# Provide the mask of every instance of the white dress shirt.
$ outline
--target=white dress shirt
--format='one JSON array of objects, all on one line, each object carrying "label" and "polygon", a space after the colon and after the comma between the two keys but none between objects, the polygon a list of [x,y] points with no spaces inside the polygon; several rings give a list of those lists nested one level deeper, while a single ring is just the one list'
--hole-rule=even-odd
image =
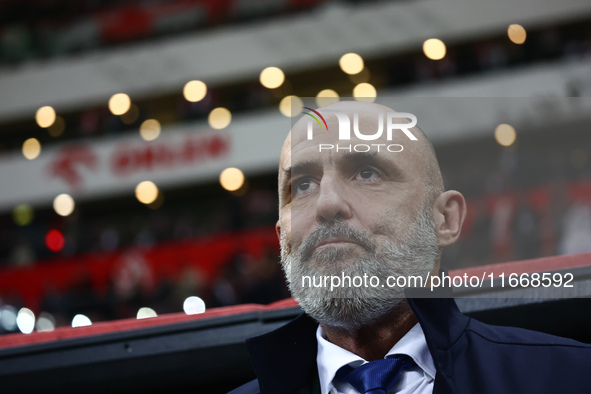
[{"label": "white dress shirt", "polygon": [[[412,358],[416,365],[410,369],[403,369],[398,380],[388,393],[407,394],[432,394],[434,381],[436,372],[433,360],[428,348],[422,328],[418,323],[410,330],[388,351],[387,355],[403,354]],[[367,361],[356,355],[328,341],[319,325],[316,335],[318,344],[317,363],[321,390],[321,394],[357,394],[356,390],[348,383],[335,378],[337,371],[343,366],[348,364],[354,368],[366,363]]]}]

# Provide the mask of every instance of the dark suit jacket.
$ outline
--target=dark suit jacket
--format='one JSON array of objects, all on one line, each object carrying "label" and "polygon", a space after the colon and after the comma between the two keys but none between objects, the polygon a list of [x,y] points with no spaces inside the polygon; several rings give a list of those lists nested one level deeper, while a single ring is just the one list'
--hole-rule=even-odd
[{"label": "dark suit jacket", "polygon": [[[424,332],[437,371],[434,386],[434,394],[458,393],[480,394],[569,393],[591,393],[591,346],[576,341],[524,329],[488,325],[461,314],[452,298],[411,298],[415,289],[410,289],[408,300]],[[236,389],[231,394],[248,393],[276,394],[283,393],[320,393],[316,362],[317,344],[315,336],[317,325],[309,316],[303,314],[288,324],[270,333],[248,340],[247,344],[258,379]]]}]

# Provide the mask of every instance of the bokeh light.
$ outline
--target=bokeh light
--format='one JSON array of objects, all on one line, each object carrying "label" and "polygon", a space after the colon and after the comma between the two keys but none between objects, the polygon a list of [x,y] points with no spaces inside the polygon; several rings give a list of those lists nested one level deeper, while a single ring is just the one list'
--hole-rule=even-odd
[{"label": "bokeh light", "polygon": [[518,44],[523,44],[526,40],[526,35],[527,37],[526,30],[521,25],[517,24],[511,24],[508,28],[507,33],[509,38],[513,43]]},{"label": "bokeh light", "polygon": [[361,56],[355,53],[347,53],[340,58],[339,63],[340,68],[346,73],[352,75],[360,73],[364,67],[364,62]]},{"label": "bokeh light", "polygon": [[160,135],[161,131],[161,127],[160,122],[155,119],[148,119],[143,122],[140,127],[140,135],[143,140],[147,141],[151,141],[155,139]]},{"label": "bokeh light", "polygon": [[0,324],[5,331],[11,332],[17,330],[17,325],[16,321],[17,315],[16,309],[10,305],[3,305],[0,309]]},{"label": "bokeh light", "polygon": [[377,92],[374,86],[368,83],[361,83],[356,85],[353,90],[353,94],[354,98],[358,101],[369,102],[374,102],[377,96]]},{"label": "bokeh light", "polygon": [[138,319],[143,319],[148,318],[157,317],[157,313],[151,308],[147,307],[143,307],[138,310],[136,317]]},{"label": "bokeh light", "polygon": [[194,80],[189,82],[184,86],[183,90],[183,94],[186,100],[192,102],[197,102],[202,100],[206,96],[207,92],[207,87],[205,83],[198,80]]},{"label": "bokeh light", "polygon": [[210,126],[214,129],[224,129],[230,124],[231,120],[231,113],[227,108],[219,107],[212,110],[209,115],[208,120]]},{"label": "bokeh light", "polygon": [[446,53],[446,46],[441,40],[434,38],[426,40],[423,44],[423,51],[426,57],[432,60],[439,60],[445,57]]},{"label": "bokeh light", "polygon": [[14,208],[12,213],[13,217],[13,221],[20,226],[26,226],[32,222],[34,216],[34,212],[31,206],[27,204],[19,204]]},{"label": "bokeh light", "polygon": [[52,229],[47,232],[45,239],[45,243],[48,249],[54,252],[58,252],[62,250],[64,246],[65,242],[64,236],[58,229]]},{"label": "bokeh light", "polygon": [[22,307],[19,311],[16,318],[16,323],[18,328],[22,333],[27,334],[32,333],[35,327],[35,315],[30,309]]},{"label": "bokeh light", "polygon": [[191,296],[184,300],[183,309],[185,313],[189,315],[202,313],[205,312],[206,308],[204,301],[200,298],[195,296]]},{"label": "bokeh light", "polygon": [[331,89],[324,89],[317,94],[316,98],[316,102],[318,107],[321,107],[335,103],[339,101],[339,96],[337,92]]},{"label": "bokeh light", "polygon": [[277,67],[266,67],[260,74],[259,80],[261,84],[265,87],[270,89],[274,89],[282,85],[285,79],[285,76],[282,70]]},{"label": "bokeh light", "polygon": [[39,156],[41,151],[41,145],[39,141],[35,138],[28,138],[23,144],[22,148],[22,152],[25,158],[29,160],[33,160]]},{"label": "bokeh light", "polygon": [[292,117],[296,116],[300,114],[303,108],[303,102],[298,96],[290,95],[285,97],[281,100],[279,105],[279,109],[282,114],[287,117]]},{"label": "bokeh light", "polygon": [[75,207],[75,203],[73,199],[70,195],[64,193],[59,195],[54,199],[53,203],[53,207],[56,213],[61,216],[69,216],[73,212]]},{"label": "bokeh light", "polygon": [[56,117],[56,113],[54,109],[50,106],[45,106],[38,109],[35,116],[35,119],[38,125],[43,128],[47,128],[54,124]]},{"label": "bokeh light", "polygon": [[35,324],[37,332],[45,332],[54,331],[56,325],[55,318],[51,314],[46,312],[42,312],[37,320],[36,325]]},{"label": "bokeh light", "polygon": [[494,134],[495,139],[499,145],[507,147],[512,145],[516,139],[516,132],[513,126],[506,124],[501,124],[496,127]]},{"label": "bokeh light", "polygon": [[245,179],[243,172],[237,168],[227,168],[221,172],[219,179],[221,185],[225,190],[232,191],[238,190],[243,184]]},{"label": "bokeh light", "polygon": [[78,314],[76,315],[75,315],[71,323],[72,328],[73,327],[80,327],[93,325],[90,319],[86,316],[82,314]]},{"label": "bokeh light", "polygon": [[124,93],[117,93],[112,96],[109,101],[108,106],[110,111],[115,115],[122,115],[126,113],[130,109],[131,105],[131,101],[128,95]]},{"label": "bokeh light", "polygon": [[151,181],[144,181],[139,183],[136,187],[135,192],[136,197],[141,203],[146,204],[151,204],[157,199],[158,195],[158,187]]}]

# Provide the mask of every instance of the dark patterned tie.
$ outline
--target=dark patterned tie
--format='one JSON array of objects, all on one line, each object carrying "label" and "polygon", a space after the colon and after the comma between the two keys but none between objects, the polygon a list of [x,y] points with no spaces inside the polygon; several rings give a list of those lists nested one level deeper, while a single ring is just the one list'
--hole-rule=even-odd
[{"label": "dark patterned tie", "polygon": [[403,368],[410,368],[415,364],[409,356],[400,355],[396,355],[385,359],[377,360],[364,364],[354,369],[347,365],[340,368],[336,375],[338,379],[350,383],[359,393],[366,394],[386,394],[394,385],[398,379]]}]

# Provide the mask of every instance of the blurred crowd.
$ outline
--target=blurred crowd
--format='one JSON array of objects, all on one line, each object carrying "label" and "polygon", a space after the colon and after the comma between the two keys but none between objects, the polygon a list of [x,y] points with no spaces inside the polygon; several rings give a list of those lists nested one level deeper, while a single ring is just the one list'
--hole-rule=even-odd
[{"label": "blurred crowd", "polygon": [[105,287],[97,286],[88,270],[78,270],[78,274],[71,276],[71,282],[64,290],[60,291],[48,281],[42,296],[36,303],[24,299],[17,293],[0,296],[0,334],[19,332],[17,325],[8,321],[4,310],[19,311],[23,306],[32,309],[37,316],[52,320],[53,327],[71,327],[75,315],[83,315],[94,322],[141,317],[141,309],[149,308],[158,315],[168,313],[190,312],[187,306],[187,300],[198,297],[206,309],[216,307],[250,303],[265,304],[289,297],[280,267],[277,263],[277,251],[270,249],[259,258],[247,253],[237,254],[224,263],[220,271],[214,276],[209,275],[196,264],[187,264],[180,270],[156,277],[156,275],[140,254],[136,254],[124,256],[124,264],[114,271]]},{"label": "blurred crowd", "polygon": [[[170,196],[163,192],[161,206],[146,207],[131,199],[119,207],[114,204],[107,204],[97,208],[82,206],[69,217],[58,217],[51,211],[39,211],[31,224],[24,226],[17,226],[6,214],[0,222],[0,265],[22,267],[38,264],[51,264],[56,257],[66,258],[83,254],[109,252],[136,247],[150,248],[163,243],[196,239],[274,224],[277,217],[277,199],[275,190],[259,188],[247,191],[242,197],[220,191],[211,196],[204,196],[193,190],[184,190]],[[45,235],[50,228],[56,228],[64,234],[65,241],[63,249],[57,253],[48,249],[45,240]]]}]

